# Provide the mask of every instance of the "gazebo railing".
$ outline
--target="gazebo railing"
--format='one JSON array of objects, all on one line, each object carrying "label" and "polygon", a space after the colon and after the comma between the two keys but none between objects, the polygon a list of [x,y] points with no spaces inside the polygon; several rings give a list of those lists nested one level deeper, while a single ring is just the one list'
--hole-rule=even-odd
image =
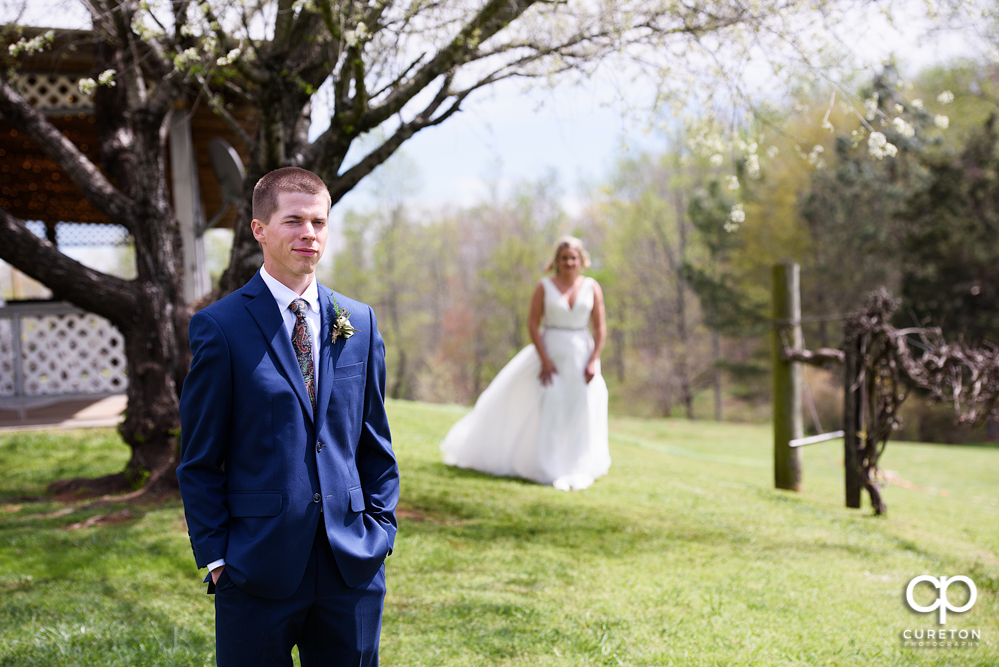
[{"label": "gazebo railing", "polygon": [[127,386],[126,362],[123,337],[115,327],[105,319],[64,302],[11,303],[0,308],[0,409],[15,409],[23,421],[26,410],[67,399],[92,398],[123,393]]}]

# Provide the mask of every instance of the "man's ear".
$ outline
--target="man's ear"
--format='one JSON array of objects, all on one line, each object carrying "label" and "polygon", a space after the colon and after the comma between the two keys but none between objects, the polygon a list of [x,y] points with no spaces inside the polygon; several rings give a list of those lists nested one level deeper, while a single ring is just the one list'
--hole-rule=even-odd
[{"label": "man's ear", "polygon": [[250,224],[251,224],[251,229],[255,239],[260,243],[264,238],[265,232],[264,232],[266,225],[261,221],[257,219],[253,219]]}]

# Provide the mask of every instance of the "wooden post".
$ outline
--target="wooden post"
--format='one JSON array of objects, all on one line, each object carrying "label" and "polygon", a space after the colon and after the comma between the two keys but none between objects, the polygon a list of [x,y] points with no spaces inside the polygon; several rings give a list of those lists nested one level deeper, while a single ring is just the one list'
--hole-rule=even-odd
[{"label": "wooden post", "polygon": [[773,266],[773,307],[772,314],[774,322],[772,338],[773,375],[774,471],[776,488],[800,491],[801,479],[801,454],[798,448],[789,447],[790,440],[803,437],[802,407],[801,403],[802,387],[801,369],[797,363],[784,359],[784,344],[795,350],[802,349],[799,266],[790,262]]},{"label": "wooden post", "polygon": [[185,298],[188,303],[195,301],[210,291],[211,286],[205,259],[203,238],[197,231],[205,223],[201,206],[197,166],[193,142],[189,110],[182,108],[174,108],[170,123],[169,143],[174,211],[178,221],[183,245]]},{"label": "wooden post", "polygon": [[859,453],[860,445],[860,433],[862,429],[862,393],[858,378],[861,360],[860,339],[845,340],[844,381],[844,464],[845,486],[845,503],[848,508],[861,508],[861,486]]}]

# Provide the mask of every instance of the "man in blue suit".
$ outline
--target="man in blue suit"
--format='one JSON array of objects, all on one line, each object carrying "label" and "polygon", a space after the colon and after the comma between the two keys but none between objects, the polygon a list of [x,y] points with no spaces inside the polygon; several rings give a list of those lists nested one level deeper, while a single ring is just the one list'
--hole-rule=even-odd
[{"label": "man in blue suit", "polygon": [[394,544],[399,478],[384,407],[384,347],[372,309],[317,284],[314,271],[326,245],[330,197],[323,180],[303,169],[282,168],[263,176],[254,188],[252,229],[264,253],[264,267],[241,289],[194,315],[189,326],[193,361],[181,395],[182,453],[177,473],[197,566],[209,568],[209,593],[215,593],[217,662],[221,666],[292,665],[291,648],[297,644],[302,666],[376,665],[385,583],[383,562]]}]

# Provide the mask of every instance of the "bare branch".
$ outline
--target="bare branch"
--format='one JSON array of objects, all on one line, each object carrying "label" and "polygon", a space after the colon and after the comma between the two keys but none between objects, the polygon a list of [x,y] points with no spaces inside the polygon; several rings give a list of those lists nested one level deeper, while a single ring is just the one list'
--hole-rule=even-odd
[{"label": "bare branch", "polygon": [[280,57],[287,53],[290,47],[291,36],[294,16],[293,4],[293,0],[278,0],[277,7],[277,12],[274,29],[274,38],[272,44],[272,52]]},{"label": "bare branch", "polygon": [[0,207],[0,257],[24,273],[49,287],[60,298],[68,300],[82,308],[107,318],[119,327],[123,326],[122,317],[136,311],[136,296],[131,283],[88,268],[65,255],[49,242],[34,235],[22,222]]},{"label": "bare branch", "polygon": [[[315,166],[328,182],[333,183],[330,189],[331,199],[334,204],[361,181],[360,180],[389,158],[403,143],[421,129],[439,124],[446,120],[459,110],[461,102],[478,86],[467,89],[458,95],[445,112],[435,117],[433,115],[451,95],[450,91],[451,77],[446,77],[437,95],[418,116],[408,123],[402,123],[396,130],[393,135],[342,175],[330,174],[328,169],[323,169],[324,165],[320,164]],[[483,81],[480,85],[487,85]]]},{"label": "bare branch", "polygon": [[447,46],[440,51],[406,83],[393,90],[383,103],[367,114],[362,127],[368,129],[376,127],[399,111],[414,97],[434,80],[473,58],[481,45],[521,15],[534,4],[537,0],[490,0]]}]

